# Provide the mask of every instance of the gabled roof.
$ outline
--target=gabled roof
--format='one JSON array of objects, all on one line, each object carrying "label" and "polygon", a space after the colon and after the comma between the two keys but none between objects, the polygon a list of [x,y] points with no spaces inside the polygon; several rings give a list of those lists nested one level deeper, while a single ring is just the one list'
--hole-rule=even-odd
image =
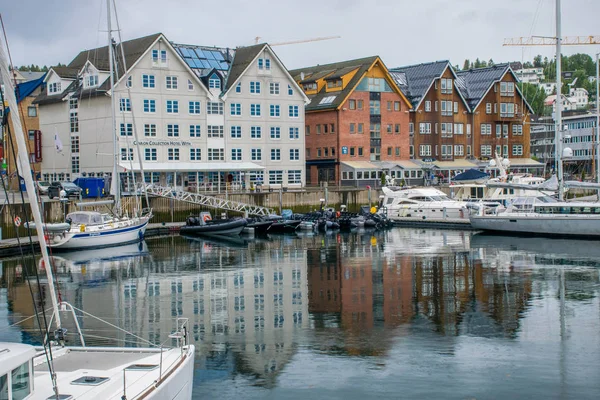
[{"label": "gabled roof", "polygon": [[251,46],[241,47],[236,49],[232,64],[227,77],[224,89],[224,93],[228,92],[231,87],[236,83],[238,79],[253,61],[268,44],[263,43]]},{"label": "gabled roof", "polygon": [[448,66],[452,69],[448,60],[440,61],[400,67],[390,69],[391,74],[400,88],[412,103],[415,110],[419,105],[423,98],[427,93],[435,80],[441,77]]},{"label": "gabled roof", "polygon": [[[306,107],[306,111],[310,111],[330,109],[336,109],[341,106],[348,96],[360,82],[364,75],[379,58],[378,55],[364,58],[335,63],[302,68],[290,71],[290,73],[296,81],[309,82],[313,82],[316,80],[327,76],[340,75],[339,72],[346,71],[345,73],[358,69],[351,80],[341,91],[327,92],[325,88],[315,95],[309,96],[310,102]],[[323,98],[335,96],[333,101],[321,104]]]},{"label": "gabled roof", "polygon": [[52,69],[60,78],[67,79],[77,79],[77,77],[79,70],[78,68],[66,67],[51,67],[51,71]]},{"label": "gabled roof", "polygon": [[[115,52],[118,64],[122,66],[122,62],[120,46],[122,45],[125,56],[125,61],[128,68],[132,66],[147,50],[162,34],[156,33],[151,35],[122,42],[117,48]],[[99,70],[104,71],[110,71],[109,64],[108,46],[104,46],[98,48],[81,51],[71,62],[67,67],[77,69],[77,72],[81,70],[88,60]],[[118,68],[121,72],[123,68]]]},{"label": "gabled roof", "polygon": [[495,82],[500,81],[509,68],[509,64],[498,64],[491,67],[472,69],[457,72],[458,79],[457,84],[469,103],[470,107],[474,110],[481,101],[491,87]]}]

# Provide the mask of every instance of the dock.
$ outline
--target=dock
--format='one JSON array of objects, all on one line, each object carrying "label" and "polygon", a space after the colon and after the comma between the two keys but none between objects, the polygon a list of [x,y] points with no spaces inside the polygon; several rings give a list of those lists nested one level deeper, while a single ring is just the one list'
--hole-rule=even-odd
[{"label": "dock", "polygon": [[[18,239],[15,238],[0,240],[0,257],[6,257],[17,256],[21,254],[21,248],[23,249],[23,253],[29,255],[31,252],[31,245],[33,245],[34,250],[36,253],[40,250],[37,236],[31,236],[31,244],[28,236],[25,236]],[[150,237],[169,234],[178,232],[181,226],[186,224],[182,222],[177,222],[173,223],[149,223],[145,233],[145,237]]]},{"label": "dock", "polygon": [[390,218],[394,226],[414,227],[418,227],[440,229],[474,230],[468,219],[460,218],[427,218],[425,219],[421,217],[400,217],[396,218]]}]

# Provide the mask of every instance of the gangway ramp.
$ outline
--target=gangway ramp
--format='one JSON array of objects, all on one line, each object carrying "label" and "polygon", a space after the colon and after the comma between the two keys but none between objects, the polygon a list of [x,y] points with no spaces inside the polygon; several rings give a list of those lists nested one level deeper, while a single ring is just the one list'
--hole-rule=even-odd
[{"label": "gangway ramp", "polygon": [[170,187],[166,187],[151,184],[144,185],[144,189],[148,195],[152,195],[160,197],[172,199],[202,206],[231,211],[237,211],[249,216],[266,216],[275,213],[273,209],[220,198],[203,194],[187,192]]}]

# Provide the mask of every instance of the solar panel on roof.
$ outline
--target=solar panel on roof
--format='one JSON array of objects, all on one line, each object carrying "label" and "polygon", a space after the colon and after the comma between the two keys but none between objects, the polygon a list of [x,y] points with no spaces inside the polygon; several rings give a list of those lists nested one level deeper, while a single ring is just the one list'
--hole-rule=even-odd
[{"label": "solar panel on roof", "polygon": [[214,52],[215,58],[215,59],[219,61],[223,61],[224,59],[224,58],[221,52]]},{"label": "solar panel on roof", "polygon": [[220,68],[220,63],[215,60],[208,60],[209,64],[210,62],[211,67],[218,69]]},{"label": "solar panel on roof", "polygon": [[214,52],[210,51],[204,51],[205,57],[209,60],[213,60],[215,59]]},{"label": "solar panel on roof", "polygon": [[201,49],[196,48],[195,51],[199,58],[203,59],[206,58],[206,57]]},{"label": "solar panel on roof", "polygon": [[221,69],[224,70],[228,70],[229,68],[229,64],[226,62],[221,62],[220,65],[221,65]]}]

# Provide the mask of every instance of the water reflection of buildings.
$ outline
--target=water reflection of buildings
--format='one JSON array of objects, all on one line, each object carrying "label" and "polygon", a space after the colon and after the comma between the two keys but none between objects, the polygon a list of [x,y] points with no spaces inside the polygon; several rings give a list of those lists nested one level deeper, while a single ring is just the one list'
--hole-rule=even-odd
[{"label": "water reflection of buildings", "polygon": [[[62,294],[77,307],[114,322],[125,329],[154,343],[171,343],[167,336],[175,330],[177,317],[189,318],[189,331],[201,354],[206,356],[206,363],[225,363],[219,367],[233,369],[256,376],[267,386],[294,354],[294,331],[308,327],[308,300],[305,250],[285,241],[244,243],[236,247],[231,244],[204,240],[190,242],[178,236],[149,241],[151,254],[146,253],[111,261],[89,261],[69,259],[67,254],[58,265]],[[134,336],[112,332],[107,336],[107,326],[90,318],[83,318],[83,327],[89,335],[117,337],[122,340],[134,342]],[[29,297],[28,289],[21,285],[14,297],[20,300]],[[31,303],[25,304],[20,315],[31,315]],[[108,343],[97,336],[95,344]]]},{"label": "water reflection of buildings", "polygon": [[491,268],[485,268],[480,260],[471,258],[468,233],[409,229],[395,229],[377,236],[341,235],[317,248],[308,250],[309,309],[315,319],[326,318],[331,327],[331,321],[336,321],[335,331],[339,331],[345,338],[344,349],[347,353],[374,354],[386,351],[390,343],[391,329],[425,319],[423,329],[448,336],[464,333],[482,336],[514,336],[518,327],[518,321],[531,293],[531,282],[527,277],[502,274]]}]

